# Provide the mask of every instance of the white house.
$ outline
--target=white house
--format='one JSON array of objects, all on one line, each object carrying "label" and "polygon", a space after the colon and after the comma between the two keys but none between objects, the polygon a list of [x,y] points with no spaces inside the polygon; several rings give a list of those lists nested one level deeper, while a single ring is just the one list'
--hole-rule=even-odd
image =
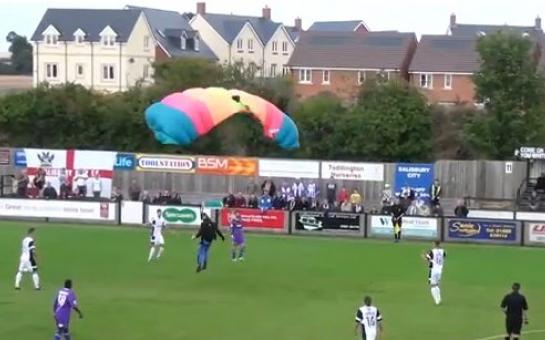
[{"label": "white house", "polygon": [[196,15],[191,19],[190,24],[200,35],[217,57],[221,63],[229,64],[241,61],[246,65],[255,68],[258,75],[268,77],[281,75],[288,70],[286,66],[295,48],[295,41],[301,28],[301,19],[296,19],[296,27],[285,27],[282,23],[278,23],[271,20],[271,9],[267,7],[263,8],[262,16],[258,17],[234,15],[230,14],[214,14],[206,12],[206,3],[198,2]]}]

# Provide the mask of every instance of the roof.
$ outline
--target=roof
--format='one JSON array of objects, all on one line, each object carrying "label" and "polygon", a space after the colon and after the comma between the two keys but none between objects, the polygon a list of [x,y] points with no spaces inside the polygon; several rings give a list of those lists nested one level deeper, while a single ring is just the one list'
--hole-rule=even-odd
[{"label": "roof", "polygon": [[341,68],[368,69],[400,69],[404,62],[412,42],[416,41],[415,33],[379,32],[371,32],[364,34],[359,34],[355,32],[307,32],[302,33],[300,39],[288,64],[292,67]]},{"label": "roof", "polygon": [[202,16],[223,38],[226,41],[231,44],[238,35],[246,23],[250,23],[264,45],[270,40],[281,24],[261,17],[244,16],[223,14],[211,14],[207,13]]},{"label": "roof", "polygon": [[217,59],[217,57],[203,40],[201,39],[199,43],[199,51],[189,50],[182,50],[178,42],[174,37],[181,37],[183,32],[186,32],[187,37],[191,38],[195,36],[196,32],[189,24],[188,17],[174,11],[163,10],[132,6],[128,7],[132,9],[142,11],[145,15],[152,31],[155,39],[172,57],[199,57],[207,59]]},{"label": "roof", "polygon": [[42,33],[52,24],[60,34],[59,41],[70,41],[74,39],[73,33],[79,28],[85,32],[87,41],[100,41],[100,33],[105,27],[109,26],[117,33],[117,42],[127,42],[141,12],[137,10],[128,9],[114,10],[92,9],[48,9],[45,13],[32,36],[32,41],[41,41],[43,38]]},{"label": "roof", "polygon": [[367,28],[364,22],[360,20],[354,20],[350,21],[333,21],[319,22],[315,22],[309,27],[308,31],[332,32],[350,32],[354,31],[359,25],[363,24]]},{"label": "roof", "polygon": [[409,72],[439,72],[462,73],[474,73],[479,69],[480,65],[479,56],[476,47],[478,38],[474,36],[468,37],[458,37],[446,35],[423,35],[419,43],[411,64],[409,68]]},{"label": "roof", "polygon": [[299,38],[302,31],[296,27],[294,26],[285,26],[286,31],[288,32],[290,36],[293,41],[297,41]]},{"label": "roof", "polygon": [[469,24],[455,24],[450,27],[451,34],[454,36],[477,36],[482,33],[490,34],[502,31],[509,31],[522,34],[525,33],[533,34],[534,33],[543,33],[542,29],[537,29],[533,26],[521,26],[499,25],[491,25]]}]

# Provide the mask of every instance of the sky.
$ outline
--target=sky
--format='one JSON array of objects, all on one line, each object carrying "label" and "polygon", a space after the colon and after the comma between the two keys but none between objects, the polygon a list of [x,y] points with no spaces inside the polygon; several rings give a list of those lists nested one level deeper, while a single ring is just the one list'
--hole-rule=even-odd
[{"label": "sky", "polygon": [[[228,13],[259,16],[263,7],[267,5],[271,8],[273,20],[282,22],[287,25],[293,25],[295,17],[302,17],[304,29],[314,21],[363,20],[371,30],[396,30],[406,32],[415,32],[419,35],[426,34],[442,34],[446,33],[451,13],[456,13],[459,23],[504,24],[532,26],[537,15],[545,17],[545,1],[541,0],[367,0],[315,0],[311,1],[277,0],[206,0],[207,11],[211,13]],[[127,4],[174,10],[181,12],[195,11],[197,1],[187,0],[100,0],[83,1],[67,0],[0,0],[0,53],[8,50],[9,46],[4,37],[11,31],[30,37],[47,8],[122,8]]]}]

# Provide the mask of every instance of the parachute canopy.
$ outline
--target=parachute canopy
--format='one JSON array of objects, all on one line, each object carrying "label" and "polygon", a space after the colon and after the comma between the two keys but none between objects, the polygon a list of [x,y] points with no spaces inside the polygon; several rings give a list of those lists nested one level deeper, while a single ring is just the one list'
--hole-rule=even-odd
[{"label": "parachute canopy", "polygon": [[262,123],[265,136],[273,140],[283,148],[292,149],[299,147],[299,136],[297,127],[291,118],[280,110],[276,106],[260,97],[238,90],[229,90],[222,88],[192,88],[180,93],[174,93],[164,98],[161,102],[151,105],[146,111],[145,115],[148,126],[154,133],[157,140],[164,144],[174,144],[187,145],[209,132],[215,127],[230,117],[238,113],[249,113]]}]

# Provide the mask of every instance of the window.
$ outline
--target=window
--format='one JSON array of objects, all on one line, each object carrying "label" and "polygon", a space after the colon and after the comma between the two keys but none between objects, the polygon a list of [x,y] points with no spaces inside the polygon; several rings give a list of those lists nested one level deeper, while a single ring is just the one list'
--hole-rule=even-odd
[{"label": "window", "polygon": [[310,84],[312,81],[312,74],[310,69],[300,69],[299,72],[299,83],[306,83]]},{"label": "window", "polygon": [[46,63],[45,67],[46,73],[46,79],[58,79],[58,65],[56,64],[50,63]]},{"label": "window", "polygon": [[45,35],[45,41],[46,45],[57,45],[58,43],[58,35],[52,34],[47,34],[49,35]]},{"label": "window", "polygon": [[277,54],[278,50],[278,43],[277,41],[273,41],[272,44],[272,52],[275,54]]},{"label": "window", "polygon": [[150,38],[149,36],[145,36],[144,39],[143,43],[144,49],[144,50],[148,50],[150,47]]},{"label": "window", "polygon": [[289,67],[288,67],[285,65],[283,65],[282,71],[282,75],[285,76],[289,74]]},{"label": "window", "polygon": [[148,66],[147,64],[143,66],[143,77],[144,79],[148,79],[150,75],[149,72],[149,64]]},{"label": "window", "polygon": [[282,42],[282,51],[285,55],[288,51],[288,42]]},{"label": "window", "polygon": [[109,46],[107,47],[114,46],[116,41],[116,37],[112,35],[103,35],[101,39],[103,47],[104,46]]},{"label": "window", "polygon": [[102,80],[109,81],[115,80],[115,66],[113,65],[103,65],[102,70]]},{"label": "window", "polygon": [[182,50],[186,50],[187,46],[187,39],[185,37],[181,37],[181,48]]},{"label": "window", "polygon": [[323,77],[322,84],[330,84],[330,71],[328,70],[324,70],[323,73]]},{"label": "window", "polygon": [[251,62],[249,65],[249,71],[253,76],[257,71],[258,69],[255,63]]},{"label": "window", "polygon": [[80,78],[84,76],[84,65],[82,64],[76,64],[76,77],[79,78]]},{"label": "window", "polygon": [[194,40],[194,50],[198,52],[200,49],[200,41],[199,37],[195,37]]},{"label": "window", "polygon": [[247,46],[250,53],[253,53],[254,48],[253,43],[254,42],[253,39],[248,39]]},{"label": "window", "polygon": [[444,77],[444,88],[447,89],[452,89],[452,74],[445,74]]},{"label": "window", "polygon": [[358,73],[357,77],[358,77],[357,81],[358,85],[363,85],[361,84],[365,83],[366,77],[366,72],[364,71],[358,71]]},{"label": "window", "polygon": [[243,50],[243,41],[242,39],[238,39],[237,42],[237,50],[240,52],[244,51]]},{"label": "window", "polygon": [[433,87],[433,75],[431,74],[421,74],[420,77],[420,87],[425,88],[432,89]]},{"label": "window", "polygon": [[84,36],[82,35],[77,35],[76,34],[75,39],[76,44],[80,45],[84,43]]},{"label": "window", "polygon": [[277,65],[275,64],[271,64],[271,77],[276,77],[277,73]]}]

